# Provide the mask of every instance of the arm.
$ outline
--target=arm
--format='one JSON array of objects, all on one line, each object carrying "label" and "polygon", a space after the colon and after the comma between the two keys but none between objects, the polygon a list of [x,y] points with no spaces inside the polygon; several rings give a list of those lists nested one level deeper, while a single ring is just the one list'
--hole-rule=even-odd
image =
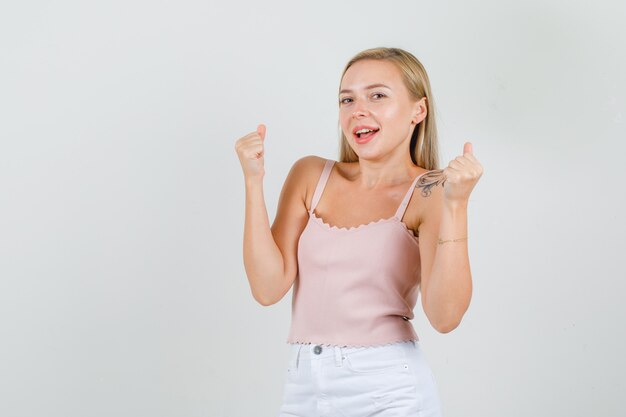
[{"label": "arm", "polygon": [[283,260],[282,255],[271,234],[268,216],[264,199],[262,178],[251,181],[246,181],[245,219],[243,241],[243,255],[244,265],[253,297],[262,305],[269,305],[268,296],[275,288],[280,286],[283,281]]},{"label": "arm", "polygon": [[430,195],[439,201],[434,201],[429,204],[431,211],[421,224],[419,229],[420,243],[420,252],[422,263],[422,275],[421,288],[423,309],[432,326],[439,332],[444,333],[450,332],[458,326],[469,306],[472,292],[472,280],[469,262],[467,240],[438,244],[439,237],[445,240],[467,236],[467,204],[450,204],[443,201],[441,187]]},{"label": "arm", "polygon": [[[435,329],[443,333],[450,332],[458,326],[470,303],[472,292],[472,279],[469,262],[468,249],[468,239],[453,241],[449,240],[467,237],[467,208],[470,193],[483,172],[482,167],[472,153],[470,144],[466,142],[463,156],[451,161],[448,167],[433,174],[435,180],[443,186],[434,188],[423,219],[419,226],[420,246],[420,254],[422,262],[422,278],[421,289],[424,312]],[[440,243],[440,239],[447,242]]]},{"label": "arm", "polygon": [[319,157],[304,157],[294,163],[284,183],[279,199],[276,217],[271,228],[264,201],[262,183],[258,181],[246,182],[246,216],[244,230],[244,263],[253,296],[261,305],[268,306],[279,302],[293,285],[297,272],[297,245],[300,234],[306,225],[308,214],[305,203],[306,193],[306,175],[315,163],[319,164]]}]

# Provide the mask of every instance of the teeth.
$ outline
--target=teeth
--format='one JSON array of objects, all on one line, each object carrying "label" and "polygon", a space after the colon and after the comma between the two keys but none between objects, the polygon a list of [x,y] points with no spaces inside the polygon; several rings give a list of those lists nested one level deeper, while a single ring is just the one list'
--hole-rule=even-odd
[{"label": "teeth", "polygon": [[357,131],[356,130],[356,134],[359,135],[365,133],[372,132],[373,130],[365,128]]}]

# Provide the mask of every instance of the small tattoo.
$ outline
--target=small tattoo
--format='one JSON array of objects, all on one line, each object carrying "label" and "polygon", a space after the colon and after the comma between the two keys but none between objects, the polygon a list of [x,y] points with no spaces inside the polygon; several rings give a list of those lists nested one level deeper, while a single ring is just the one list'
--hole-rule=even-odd
[{"label": "small tattoo", "polygon": [[446,180],[442,168],[437,170],[433,170],[422,175],[419,179],[415,187],[416,188],[422,188],[421,195],[425,197],[430,196],[432,188],[440,184],[443,186]]}]

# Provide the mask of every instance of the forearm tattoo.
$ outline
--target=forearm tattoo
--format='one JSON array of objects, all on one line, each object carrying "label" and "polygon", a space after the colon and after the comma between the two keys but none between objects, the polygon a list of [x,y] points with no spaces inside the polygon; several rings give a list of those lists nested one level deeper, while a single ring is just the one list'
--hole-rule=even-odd
[{"label": "forearm tattoo", "polygon": [[443,186],[446,180],[445,176],[443,173],[443,169],[439,169],[437,170],[433,170],[422,175],[419,179],[415,187],[416,188],[422,188],[421,195],[427,198],[431,193],[431,189],[435,186],[440,184]]}]

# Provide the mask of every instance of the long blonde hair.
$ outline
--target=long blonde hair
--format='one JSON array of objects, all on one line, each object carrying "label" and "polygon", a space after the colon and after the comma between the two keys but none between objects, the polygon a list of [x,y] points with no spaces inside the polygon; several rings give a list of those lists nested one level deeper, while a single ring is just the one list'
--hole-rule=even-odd
[{"label": "long blonde hair", "polygon": [[[368,49],[358,53],[347,63],[340,79],[342,80],[347,70],[356,62],[365,59],[384,60],[392,62],[400,69],[404,83],[415,102],[426,96],[427,115],[424,120],[415,126],[410,143],[410,150],[411,158],[414,164],[429,170],[439,169],[438,145],[437,132],[434,114],[435,107],[428,76],[425,69],[421,63],[414,55],[400,48],[379,47]],[[354,152],[340,128],[340,149],[339,162],[358,162],[358,155]]]}]

